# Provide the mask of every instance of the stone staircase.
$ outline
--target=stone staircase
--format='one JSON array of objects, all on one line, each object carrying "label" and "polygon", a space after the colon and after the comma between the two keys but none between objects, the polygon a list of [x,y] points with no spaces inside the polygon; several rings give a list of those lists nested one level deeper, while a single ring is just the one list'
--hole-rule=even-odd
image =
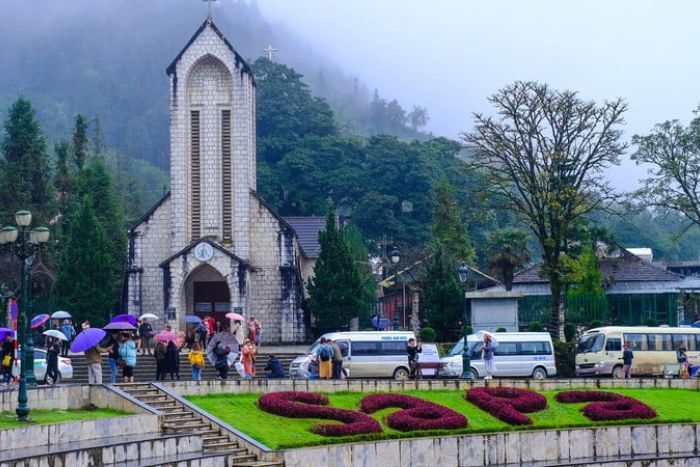
[{"label": "stone staircase", "polygon": [[225,456],[227,467],[283,467],[283,463],[275,462],[260,461],[255,454],[251,453],[235,439],[232,435],[217,424],[192,410],[188,407],[150,383],[139,383],[114,385],[126,393],[160,412],[163,417],[163,431],[169,435],[194,434],[201,437],[202,455],[212,455]]},{"label": "stone staircase", "polygon": [[[139,354],[137,358],[137,364],[134,370],[135,381],[145,382],[155,380],[156,362],[154,357],[150,355],[141,355]],[[88,382],[87,369],[84,354],[70,354],[70,358],[72,362],[74,374],[72,379],[62,381],[65,383],[72,383],[85,384]],[[191,372],[189,363],[187,360],[187,353],[182,353],[180,360],[180,378],[183,380],[191,380]],[[264,367],[267,363],[269,354],[261,353],[257,356],[256,363],[256,378],[265,377]],[[280,360],[286,375],[289,376],[289,367],[293,359],[299,356],[299,354],[275,354]],[[215,379],[218,373],[208,361],[203,370],[202,378],[211,380]],[[109,383],[110,367],[105,354],[102,358],[103,380],[104,384]],[[234,368],[230,368],[229,373],[229,379],[240,378]],[[121,381],[120,377],[117,382]]]}]

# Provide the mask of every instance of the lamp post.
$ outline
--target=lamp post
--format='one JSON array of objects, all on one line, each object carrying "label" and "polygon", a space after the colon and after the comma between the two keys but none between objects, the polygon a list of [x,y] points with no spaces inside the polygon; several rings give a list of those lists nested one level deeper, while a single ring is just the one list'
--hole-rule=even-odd
[{"label": "lamp post", "polygon": [[463,366],[462,379],[467,380],[473,380],[470,365],[470,357],[467,340],[467,334],[466,330],[467,324],[467,315],[466,292],[466,285],[468,269],[464,262],[458,267],[458,275],[460,283],[462,287],[463,313],[463,326],[462,330],[463,336],[462,366]]},{"label": "lamp post", "polygon": [[[396,266],[400,261],[400,254],[397,248],[393,248],[390,254],[390,260],[392,264]],[[397,309],[396,304],[396,300],[394,300],[393,328],[395,330],[399,330],[399,321]],[[395,275],[395,284],[400,276],[397,268]]]},{"label": "lamp post", "polygon": [[36,383],[34,375],[33,341],[29,327],[30,292],[28,286],[28,272],[26,266],[27,260],[35,254],[49,239],[50,233],[47,227],[39,227],[29,230],[33,215],[28,211],[22,210],[15,213],[15,220],[18,227],[7,226],[0,229],[0,245],[8,246],[21,262],[21,304],[18,327],[20,331],[19,342],[22,349],[22,358],[16,414],[19,421],[29,421],[30,408],[28,404],[27,385]]}]

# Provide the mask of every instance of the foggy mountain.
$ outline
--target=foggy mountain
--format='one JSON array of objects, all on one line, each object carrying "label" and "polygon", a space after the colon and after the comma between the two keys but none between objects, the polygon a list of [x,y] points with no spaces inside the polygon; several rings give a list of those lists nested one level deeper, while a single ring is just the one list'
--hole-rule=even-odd
[{"label": "foggy mountain", "polygon": [[[81,112],[93,120],[97,117],[107,145],[131,157],[145,160],[168,170],[168,100],[166,68],[207,16],[207,4],[196,0],[166,0],[97,2],[88,0],[29,0],[20,2],[3,2],[0,6],[0,40],[3,46],[0,56],[0,111],[3,115],[12,101],[22,94],[34,104],[49,141],[71,135],[74,115]],[[322,58],[281,24],[269,24],[255,4],[239,0],[220,0],[214,7],[214,21],[243,56],[251,61],[263,54],[263,50],[269,43],[279,50],[273,58],[292,67],[301,73],[316,95],[328,99],[345,133],[369,134],[374,132],[365,115],[373,97],[369,89],[355,78],[343,74],[338,67]],[[421,135],[407,126],[392,132],[409,139]]]}]

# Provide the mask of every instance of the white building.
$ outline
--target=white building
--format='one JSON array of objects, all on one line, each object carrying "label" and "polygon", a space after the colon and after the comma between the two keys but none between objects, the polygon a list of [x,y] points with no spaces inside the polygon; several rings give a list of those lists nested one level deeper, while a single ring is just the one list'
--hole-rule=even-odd
[{"label": "white building", "polygon": [[305,284],[311,274],[318,251],[317,236],[323,225],[323,218],[282,218],[256,193],[255,82],[250,68],[209,18],[202,25],[167,69],[170,83],[170,108],[171,192],[166,195],[131,228],[129,238],[127,307],[130,314],[156,313],[175,328],[183,329],[186,315],[211,316],[226,325],[225,312],[236,311],[247,317],[254,316],[262,322],[266,342],[301,342],[307,337],[302,308]]}]

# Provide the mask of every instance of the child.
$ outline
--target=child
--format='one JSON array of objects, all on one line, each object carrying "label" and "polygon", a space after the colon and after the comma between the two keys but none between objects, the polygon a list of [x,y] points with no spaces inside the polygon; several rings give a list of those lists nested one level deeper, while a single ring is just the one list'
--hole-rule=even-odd
[{"label": "child", "polygon": [[204,355],[199,344],[194,342],[188,356],[188,359],[192,366],[192,377],[193,381],[200,381],[203,367],[205,363],[204,359]]}]

